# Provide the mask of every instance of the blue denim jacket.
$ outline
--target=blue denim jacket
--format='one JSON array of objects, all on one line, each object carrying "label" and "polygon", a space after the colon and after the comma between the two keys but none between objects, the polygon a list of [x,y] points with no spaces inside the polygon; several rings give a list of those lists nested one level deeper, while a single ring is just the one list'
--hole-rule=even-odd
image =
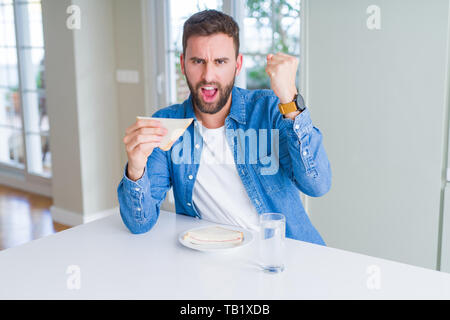
[{"label": "blue denim jacket", "polygon": [[[293,120],[282,116],[278,109],[279,100],[271,90],[247,90],[235,87],[232,91],[232,102],[229,114],[225,119],[226,137],[234,156],[237,170],[252,203],[259,214],[267,212],[279,212],[286,216],[286,237],[318,244],[326,245],[310,221],[302,204],[298,189],[308,196],[319,197],[328,192],[331,186],[331,168],[322,143],[322,133],[312,124],[308,107]],[[158,219],[161,204],[165,198],[167,192],[172,186],[174,192],[176,213],[202,218],[192,201],[192,195],[200,160],[203,143],[194,112],[190,96],[183,104],[177,104],[158,110],[152,117],[179,118],[195,118],[183,135],[166,152],[156,147],[149,157],[143,176],[135,182],[127,178],[127,165],[117,191],[120,207],[120,213],[124,223],[132,233],[143,233],[151,229]]]}]

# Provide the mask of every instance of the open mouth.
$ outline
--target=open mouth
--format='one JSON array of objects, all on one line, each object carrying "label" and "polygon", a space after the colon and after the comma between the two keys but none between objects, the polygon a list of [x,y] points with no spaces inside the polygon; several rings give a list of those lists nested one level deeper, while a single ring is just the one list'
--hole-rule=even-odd
[{"label": "open mouth", "polygon": [[213,102],[216,97],[218,90],[216,87],[210,86],[203,86],[205,87],[201,87],[201,89],[202,97],[205,102]]}]

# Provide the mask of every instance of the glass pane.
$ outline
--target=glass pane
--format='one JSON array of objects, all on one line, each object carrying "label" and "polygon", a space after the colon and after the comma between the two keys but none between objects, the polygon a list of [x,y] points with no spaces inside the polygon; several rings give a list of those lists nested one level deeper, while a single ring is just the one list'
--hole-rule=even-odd
[{"label": "glass pane", "polygon": [[0,21],[4,23],[14,23],[14,8],[13,10],[12,0],[11,3],[0,5]]},{"label": "glass pane", "polygon": [[48,135],[32,134],[27,134],[27,146],[28,168],[29,172],[32,173],[48,177],[51,176],[51,159],[50,144]]},{"label": "glass pane", "polygon": [[177,52],[171,52],[174,56],[175,66],[175,71],[176,93],[176,103],[180,103],[187,99],[190,95],[190,91],[184,76],[181,71],[181,68],[179,58],[179,53]]},{"label": "glass pane", "polygon": [[[241,50],[244,55],[244,67],[246,78],[246,87],[249,89],[257,89],[270,88],[270,82],[269,78],[265,72],[267,53],[273,53],[282,52],[299,57],[300,50],[300,0],[245,0],[246,5],[245,9],[244,26],[241,30],[244,41]],[[298,85],[298,75],[295,83]]]},{"label": "glass pane", "polygon": [[44,49],[20,49],[22,58],[21,65],[23,69],[23,74],[22,85],[25,90],[32,90],[41,89],[45,87],[44,80]]},{"label": "glass pane", "polygon": [[0,5],[5,4],[12,4],[13,0],[0,0]]},{"label": "glass pane", "polygon": [[15,32],[14,25],[12,22],[7,23],[3,22],[0,22],[0,47],[4,47],[13,48],[16,46]]},{"label": "glass pane", "polygon": [[243,41],[241,51],[245,53],[253,53],[266,54],[272,51],[272,39],[274,35],[272,28],[272,24],[271,20],[272,14],[272,10],[271,6],[272,0],[246,0],[244,23],[243,29],[241,26],[241,31],[242,35],[245,40]]},{"label": "glass pane", "polygon": [[18,5],[18,10],[20,10],[22,19],[25,22],[23,26],[23,40],[21,45],[26,46],[39,47],[43,47],[43,36],[42,17],[41,6],[39,2],[35,3],[25,4]]},{"label": "glass pane", "polygon": [[22,129],[22,123],[20,105],[20,96],[18,91],[11,90],[5,89],[0,89],[0,125],[13,127],[17,129]]},{"label": "glass pane", "polygon": [[0,47],[9,46],[7,47],[12,47],[16,46],[15,32],[14,19],[13,6],[0,6]]},{"label": "glass pane", "polygon": [[277,34],[275,46],[275,50],[285,52],[294,55],[298,55],[300,52],[300,0],[287,0],[283,1],[279,1],[284,3],[280,8],[280,13],[281,17],[279,20],[280,30]]},{"label": "glass pane", "polygon": [[22,134],[22,130],[13,129],[0,126],[0,162],[19,167],[24,168],[24,152]]},{"label": "glass pane", "polygon": [[182,51],[182,43],[183,25],[186,20],[193,14],[200,11],[207,9],[211,9],[222,10],[222,0],[196,0],[192,1],[178,0],[170,0],[170,32],[171,30],[170,39],[170,46],[171,50]]},{"label": "glass pane", "polygon": [[8,49],[0,48],[0,87],[5,88],[18,89],[18,75],[17,58],[17,54],[16,49]]},{"label": "glass pane", "polygon": [[45,95],[44,91],[41,90],[37,91],[30,91],[23,94],[24,103],[23,105],[25,110],[24,114],[26,133],[45,133],[49,131],[49,125],[47,112]]},{"label": "glass pane", "polygon": [[266,55],[256,55],[252,56],[248,55],[244,55],[244,63],[246,75],[247,89],[270,89],[270,80],[265,70],[266,64]]},{"label": "glass pane", "polygon": [[45,92],[40,90],[37,94],[39,113],[39,129],[41,133],[48,133],[50,129],[49,125],[48,112],[47,114],[46,99]]},{"label": "glass pane", "polygon": [[243,52],[248,53],[269,54],[267,53],[283,52],[294,55],[299,55],[300,15],[300,0],[246,0],[246,6],[244,22],[244,40]]}]

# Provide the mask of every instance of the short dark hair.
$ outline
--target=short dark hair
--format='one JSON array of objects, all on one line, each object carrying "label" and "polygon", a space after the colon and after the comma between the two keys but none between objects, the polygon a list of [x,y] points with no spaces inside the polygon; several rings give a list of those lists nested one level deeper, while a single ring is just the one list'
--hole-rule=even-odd
[{"label": "short dark hair", "polygon": [[223,33],[233,38],[237,58],[239,51],[239,26],[232,17],[217,10],[205,10],[192,15],[189,19],[185,21],[183,29],[183,36],[182,40],[183,44],[183,55],[185,55],[187,46],[187,40],[192,36],[207,36],[219,33]]}]

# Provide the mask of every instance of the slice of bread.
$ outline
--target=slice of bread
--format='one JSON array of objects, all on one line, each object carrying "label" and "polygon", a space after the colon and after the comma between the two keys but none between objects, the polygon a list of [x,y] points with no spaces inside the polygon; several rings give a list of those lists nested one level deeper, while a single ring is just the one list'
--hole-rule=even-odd
[{"label": "slice of bread", "polygon": [[232,244],[238,244],[242,242],[244,238],[243,232],[229,229],[218,226],[210,226],[212,227],[207,227],[190,231],[183,235],[183,239],[188,241],[194,244],[225,244],[223,243]]},{"label": "slice of bread", "polygon": [[180,137],[189,126],[193,120],[193,118],[180,119],[174,118],[166,118],[148,117],[144,117],[138,116],[137,119],[151,119],[156,120],[161,122],[162,126],[166,128],[168,132],[163,138],[159,147],[161,149],[164,151],[168,151],[172,146],[175,141]]}]

